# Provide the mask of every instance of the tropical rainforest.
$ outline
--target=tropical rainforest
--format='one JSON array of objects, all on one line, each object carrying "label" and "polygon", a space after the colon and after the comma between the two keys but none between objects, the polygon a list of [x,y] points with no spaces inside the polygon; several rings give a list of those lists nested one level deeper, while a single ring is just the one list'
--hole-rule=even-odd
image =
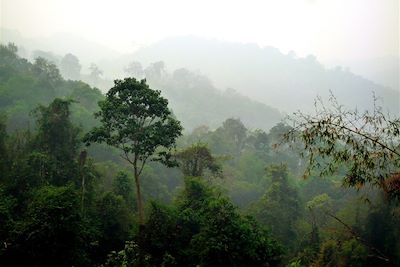
[{"label": "tropical rainforest", "polygon": [[[102,78],[102,70],[93,63],[88,74],[82,74],[79,59],[71,53],[55,59],[48,53],[37,51],[33,60],[22,57],[15,44],[0,44],[0,266],[343,266],[400,266],[400,147],[400,120],[386,115],[378,106],[366,112],[345,109],[332,94],[329,106],[317,100],[318,111],[315,116],[299,112],[285,119],[286,115],[277,109],[246,97],[232,89],[218,91],[206,76],[183,68],[168,73],[162,60],[151,63],[145,68],[137,61],[128,62],[124,70],[126,77],[111,82]],[[328,80],[337,75],[353,77],[339,70],[325,74]],[[357,86],[362,86],[366,81],[358,80]],[[271,84],[280,77],[271,77]],[[318,65],[313,63],[314,71],[318,71]]]}]

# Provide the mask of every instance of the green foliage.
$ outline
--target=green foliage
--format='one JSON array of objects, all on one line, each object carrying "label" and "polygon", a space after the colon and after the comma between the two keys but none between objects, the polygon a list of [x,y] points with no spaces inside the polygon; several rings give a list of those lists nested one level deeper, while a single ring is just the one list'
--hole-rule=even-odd
[{"label": "green foliage", "polygon": [[108,92],[104,101],[99,102],[100,110],[96,115],[101,120],[101,126],[95,128],[85,136],[85,140],[88,145],[92,142],[104,143],[119,148],[123,153],[123,158],[129,162],[134,168],[134,175],[136,187],[136,193],[139,216],[139,223],[143,225],[143,208],[139,176],[140,176],[147,161],[159,161],[168,166],[173,166],[175,162],[171,160],[171,151],[175,146],[176,139],[181,135],[182,128],[179,121],[173,118],[171,112],[168,108],[168,101],[164,98],[160,96],[160,91],[156,91],[149,88],[145,81],[137,81],[133,78],[126,78],[123,80],[115,80],[115,85]]},{"label": "green foliage", "polygon": [[80,66],[79,60],[77,57],[69,53],[62,58],[62,59],[60,63],[60,69],[63,75],[66,79],[77,80],[81,79],[80,78],[81,64]]},{"label": "green foliage", "polygon": [[7,151],[6,144],[8,137],[8,135],[6,131],[6,120],[0,113],[0,173],[5,173],[7,167],[9,155],[7,155]]},{"label": "green foliage", "polygon": [[175,155],[179,162],[180,162],[180,166],[185,177],[186,176],[199,177],[203,176],[204,170],[209,170],[212,174],[217,176],[221,176],[221,166],[217,163],[217,159],[211,155],[211,153],[206,144],[197,143],[179,152]]},{"label": "green foliage", "polygon": [[[254,131],[249,133],[249,134],[246,141],[256,152],[258,157],[261,158],[267,158],[271,150],[270,143],[270,136],[264,131],[257,129]],[[271,132],[273,128],[272,128],[270,132]]]},{"label": "green foliage", "polygon": [[317,260],[314,265],[317,266],[327,266],[332,267],[339,266],[339,252],[337,246],[337,242],[333,240],[329,240],[322,244],[320,252],[318,256]]},{"label": "green foliage", "polygon": [[32,158],[34,163],[39,170],[43,169],[43,174],[48,176],[48,182],[59,185],[63,185],[77,175],[77,165],[76,161],[77,151],[80,144],[78,137],[79,129],[72,124],[70,120],[70,113],[69,108],[71,101],[62,100],[57,98],[47,107],[41,106],[36,110],[37,120],[38,132],[34,141],[34,146],[39,153],[37,157]]},{"label": "green foliage", "polygon": [[296,233],[295,224],[301,214],[301,203],[296,189],[289,185],[287,167],[284,165],[273,165],[267,168],[271,181],[271,182],[264,195],[255,208],[256,217],[270,228],[272,232],[282,243],[286,244],[289,248],[293,248],[294,244],[293,240],[296,240]]},{"label": "green foliage", "polygon": [[95,212],[96,216],[95,221],[98,225],[98,231],[102,234],[98,239],[97,257],[101,262],[105,260],[105,255],[113,250],[119,250],[123,248],[125,241],[130,239],[133,232],[134,220],[133,216],[123,198],[111,192],[103,194],[96,202]]},{"label": "green foliage", "polygon": [[312,265],[316,267],[323,266],[349,266],[353,267],[364,266],[369,266],[367,258],[368,256],[367,250],[355,239],[349,239],[342,243],[335,240],[328,240],[322,244],[316,260]]},{"label": "green foliage", "polygon": [[[34,124],[32,120],[29,116],[30,112],[39,105],[47,106],[56,97],[67,99],[75,99],[82,102],[73,106],[72,111],[72,117],[74,121],[83,125],[86,129],[95,125],[95,120],[92,116],[92,113],[97,110],[96,102],[104,97],[97,89],[93,89],[81,82],[63,80],[56,66],[47,59],[42,57],[38,57],[33,64],[22,58],[16,54],[17,50],[16,46],[11,44],[5,45],[0,45],[0,111],[6,113],[9,121],[7,128],[10,132],[19,129],[25,129]],[[76,90],[81,94],[78,96]],[[75,114],[79,111],[80,114]]]},{"label": "green foliage", "polygon": [[[213,129],[217,128],[228,118],[241,118],[244,124],[252,128],[261,128],[265,130],[270,128],[282,118],[282,114],[275,108],[253,100],[229,88],[224,91],[218,90],[207,77],[183,68],[178,69],[171,73],[166,70],[164,62],[157,62],[152,64],[145,69],[145,76],[152,88],[162,89],[163,95],[168,98],[176,116],[180,118],[186,130],[192,130],[199,126],[206,125]],[[139,76],[133,76],[139,79]]]},{"label": "green foliage", "polygon": [[90,72],[89,77],[90,83],[94,86],[98,87],[100,83],[101,77],[103,74],[103,72],[96,64],[92,63],[89,68]]},{"label": "green foliage", "polygon": [[400,233],[398,226],[400,221],[399,207],[391,203],[387,203],[383,202],[372,209],[368,215],[367,214],[364,236],[366,240],[365,244],[370,245],[369,249],[373,257],[371,260],[371,265],[376,264],[386,264],[396,263],[400,262],[400,244],[397,238]]},{"label": "green foliage", "polygon": [[247,265],[256,266],[273,266],[280,261],[281,250],[277,243],[270,238],[268,233],[263,228],[250,218],[241,216],[231,202],[222,196],[203,182],[195,178],[187,178],[185,188],[179,202],[179,207],[184,224],[192,230],[192,236],[190,240],[190,253],[194,254],[201,266],[219,266],[223,265],[238,266],[243,266]]},{"label": "green foliage", "polygon": [[278,266],[281,258],[281,248],[269,235],[269,233],[251,218],[242,216],[227,198],[222,197],[215,188],[208,186],[204,181],[198,178],[185,178],[186,185],[178,199],[175,206],[167,206],[152,202],[148,214],[148,219],[141,237],[143,246],[135,246],[138,255],[146,255],[141,259],[137,256],[128,261],[124,260],[127,253],[126,249],[118,253],[114,253],[109,256],[109,262],[114,262],[115,266],[254,266]]},{"label": "green foliage", "polygon": [[11,239],[11,233],[14,229],[15,225],[13,210],[14,210],[16,200],[12,197],[6,194],[5,190],[0,186],[0,240],[1,244],[0,249],[0,258],[2,258],[3,254],[6,252],[7,248],[10,243]]},{"label": "green foliage", "polygon": [[246,141],[247,133],[247,129],[243,124],[240,119],[229,118],[223,122],[221,127],[216,130],[213,135],[211,135],[210,145],[214,147],[217,152],[221,154],[230,154],[236,158],[240,157],[240,155],[244,147]]},{"label": "green foliage", "polygon": [[365,266],[367,261],[368,253],[367,249],[355,239],[351,239],[344,242],[343,242],[341,254],[344,259],[344,265],[348,266],[357,267]]},{"label": "green foliage", "polygon": [[116,195],[121,195],[124,200],[127,205],[127,206],[132,207],[132,203],[134,203],[135,202],[134,189],[133,185],[134,183],[130,177],[124,172],[120,171],[115,178],[114,182],[113,183],[113,191],[114,191]]},{"label": "green foliage", "polygon": [[[278,124],[268,132],[247,129],[240,119],[229,119],[219,125],[226,117],[240,117],[248,125],[249,117],[267,119],[262,115],[272,113],[263,106],[244,98],[230,90],[220,95],[204,77],[180,69],[169,77],[161,61],[145,70],[147,76],[166,86],[164,93],[183,104],[174,113],[190,118],[191,127],[210,121],[210,125],[197,128],[191,134],[178,139],[182,129],[167,106],[168,102],[159,91],[151,90],[144,81],[129,79],[117,81],[106,98],[97,90],[80,81],[64,81],[53,63],[61,63],[63,77],[74,79],[79,75],[79,60],[70,56],[60,57],[41,51],[34,53],[39,57],[33,64],[17,56],[16,45],[0,45],[0,266],[176,266],[344,266],[392,266],[399,262],[399,224],[400,212],[396,202],[387,202],[385,197],[398,195],[397,159],[390,149],[398,150],[397,122],[378,112],[353,118],[362,118],[366,122],[347,121],[346,127],[375,140],[364,140],[354,132],[346,132],[354,140],[347,145],[344,139],[335,142],[333,150],[351,153],[363,148],[369,159],[356,159],[358,168],[373,168],[372,174],[358,173],[361,178],[374,182],[387,193],[384,197],[375,189],[367,186],[351,189],[340,187],[342,176],[353,171],[350,158],[336,158],[333,151],[327,158],[316,154],[327,151],[329,138],[344,137],[343,128],[330,128],[323,123],[340,123],[340,116],[332,116],[310,132],[318,139],[311,141],[315,153],[314,162],[321,165],[332,164],[336,175],[299,180],[305,163],[285,144],[275,147],[287,130],[297,135],[301,129]],[[86,130],[96,127],[87,140],[107,143],[122,148],[123,156],[133,162],[137,159],[136,172],[128,176],[129,163],[119,158],[119,149],[102,145],[94,145],[88,150],[80,151],[79,127]],[[207,177],[211,173],[224,173],[224,179],[203,179],[189,176],[183,180],[179,169],[168,168],[156,162],[175,163],[171,154],[177,140],[181,151],[177,156],[186,175]],[[143,226],[134,205],[141,189],[148,204]],[[93,65],[91,78],[95,84],[102,82],[100,70]],[[140,66],[133,63],[128,71],[142,75]],[[290,145],[299,150],[300,139],[294,138]],[[134,178],[142,188],[134,192]],[[243,216],[242,212],[255,216],[257,222],[249,216]],[[390,164],[383,169],[380,164],[385,161]],[[94,111],[98,114],[101,121],[93,118]],[[34,108],[36,117],[28,117]],[[358,129],[353,129],[350,122],[354,123]],[[329,110],[317,113],[322,116]],[[306,156],[311,152],[303,151]]]},{"label": "green foliage", "polygon": [[9,77],[14,76],[16,73],[21,72],[25,72],[29,69],[29,65],[25,59],[20,59],[16,54],[18,50],[17,46],[12,43],[10,43],[7,45],[0,44],[0,58],[2,59],[0,62],[0,83],[7,81]]},{"label": "green foliage", "polygon": [[36,110],[38,127],[37,146],[46,153],[61,161],[71,161],[75,157],[78,147],[78,128],[73,126],[70,120],[70,108],[71,100],[64,100],[56,98],[48,107],[41,106]]},{"label": "green foliage", "polygon": [[61,74],[60,73],[56,65],[53,63],[41,57],[36,57],[33,66],[33,73],[38,77],[40,82],[44,84],[48,85],[52,88],[56,87],[62,80]]},{"label": "green foliage", "polygon": [[[133,78],[127,78],[124,80],[116,80],[114,87],[109,90],[106,96],[106,100],[99,102],[100,111],[95,115],[100,118],[102,126],[94,128],[86,138],[86,142],[105,142],[110,145],[120,148],[124,153],[127,160],[133,162],[135,159],[144,162],[156,153],[157,156],[151,159],[169,163],[169,154],[164,151],[159,152],[155,151],[160,147],[170,150],[174,146],[176,138],[180,136],[182,128],[179,122],[172,117],[169,109],[168,111],[168,102],[165,98],[161,97],[159,91],[152,90],[146,85],[145,80],[137,81]],[[130,159],[129,154],[133,154],[134,159]]]},{"label": "green foliage", "polygon": [[83,266],[87,264],[85,254],[85,240],[84,225],[79,212],[79,200],[78,195],[72,186],[59,187],[45,186],[34,192],[26,214],[22,223],[18,225],[13,242],[9,245],[4,254],[5,263],[20,266],[69,266],[73,265],[78,266]]},{"label": "green foliage", "polygon": [[247,130],[246,128],[240,120],[241,119],[236,119],[230,118],[223,122],[222,126],[222,130],[224,133],[225,137],[229,139],[235,146],[235,151],[237,155],[241,155],[240,154],[244,146],[245,141],[247,136]]},{"label": "green foliage", "polygon": [[150,261],[153,266],[162,266],[166,254],[173,258],[170,254],[175,255],[181,253],[176,250],[181,250],[185,248],[180,246],[180,236],[178,221],[178,214],[174,208],[161,205],[155,202],[150,202],[150,210],[146,225],[143,234],[143,238],[145,241],[142,248],[148,255],[151,255]]},{"label": "green foliage", "polygon": [[346,167],[346,176],[343,182],[350,186],[360,187],[368,183],[381,188],[391,197],[397,197],[398,185],[397,173],[400,166],[400,153],[399,149],[400,133],[400,119],[385,116],[380,108],[375,105],[375,109],[371,112],[367,111],[361,113],[356,110],[347,110],[332,97],[331,102],[332,108],[325,107],[321,101],[316,107],[316,115],[308,115],[301,113],[295,113],[294,128],[286,133],[286,140],[291,141],[298,140],[302,142],[307,153],[303,153],[308,159],[308,167],[306,171],[306,176],[312,170],[317,170],[322,175],[333,174],[342,164]]},{"label": "green foliage", "polygon": [[286,267],[302,267],[305,265],[302,265],[300,260],[296,260],[298,261],[294,261],[287,265]]},{"label": "green foliage", "polygon": [[320,209],[324,209],[328,210],[331,206],[331,198],[325,193],[324,193],[313,198],[311,201],[307,202],[306,207],[311,210]]},{"label": "green foliage", "polygon": [[219,266],[223,265],[236,266],[244,266],[248,265],[255,266],[273,266],[278,264],[280,259],[280,250],[276,243],[266,236],[269,234],[256,223],[249,218],[244,218],[239,215],[231,203],[225,199],[221,199],[212,201],[208,204],[205,217],[206,221],[199,233],[194,236],[191,242],[195,249],[199,251],[200,262],[205,266]]},{"label": "green foliage", "polygon": [[120,252],[113,251],[109,254],[106,263],[101,267],[140,267],[144,266],[147,267],[150,265],[146,263],[148,262],[142,262],[142,264],[139,264],[139,258],[140,258],[138,245],[133,241],[127,241],[123,250],[119,251]]}]

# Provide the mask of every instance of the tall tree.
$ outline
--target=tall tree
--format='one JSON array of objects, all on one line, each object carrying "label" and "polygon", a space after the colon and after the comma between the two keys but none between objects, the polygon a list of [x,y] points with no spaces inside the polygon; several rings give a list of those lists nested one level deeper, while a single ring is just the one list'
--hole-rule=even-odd
[{"label": "tall tree", "polygon": [[90,72],[89,76],[93,86],[98,86],[98,84],[102,75],[103,75],[103,71],[100,69],[99,68],[96,64],[92,63],[89,68]]},{"label": "tall tree", "polygon": [[213,175],[220,176],[221,174],[221,166],[217,162],[215,157],[211,153],[209,149],[206,144],[197,143],[183,150],[176,154],[177,159],[180,163],[180,166],[184,175],[186,176],[201,177],[206,169],[210,171]]},{"label": "tall tree", "polygon": [[60,161],[73,161],[76,157],[79,144],[78,139],[79,128],[73,125],[70,119],[70,108],[71,100],[64,100],[57,98],[47,107],[39,106],[36,111],[38,127],[37,144],[41,150],[51,155]]},{"label": "tall tree", "polygon": [[165,68],[165,64],[163,61],[159,61],[157,62],[151,63],[144,71],[146,78],[153,80],[158,80],[162,78],[166,73]]},{"label": "tall tree", "polygon": [[292,248],[294,244],[293,244],[296,237],[295,225],[296,221],[300,216],[300,201],[297,190],[289,184],[287,165],[272,165],[266,168],[271,179],[271,183],[258,205],[256,213],[259,220],[267,225],[271,228],[273,234],[282,242]]},{"label": "tall tree", "polygon": [[33,70],[34,74],[38,76],[40,81],[44,82],[47,86],[49,86],[54,89],[62,80],[62,78],[58,69],[56,65],[50,61],[47,60],[41,57],[37,57],[39,58],[35,58],[35,61],[33,65]]},{"label": "tall tree", "polygon": [[139,223],[143,226],[144,220],[143,202],[141,192],[140,176],[147,161],[159,161],[168,166],[172,166],[174,163],[171,158],[171,151],[175,146],[176,139],[181,135],[182,128],[179,121],[173,118],[171,111],[168,108],[168,100],[162,97],[160,91],[150,89],[145,80],[138,81],[133,78],[126,78],[123,80],[116,80],[114,87],[109,90],[104,101],[99,102],[100,110],[95,116],[100,118],[101,123],[101,127],[96,127],[86,135],[85,140],[88,144],[92,142],[104,142],[110,145],[121,149],[123,153],[121,156],[133,166],[136,189],[137,205],[139,216]]},{"label": "tall tree", "polygon": [[79,60],[75,55],[68,53],[62,59],[60,63],[60,69],[65,78],[68,79],[75,80],[79,80],[80,78],[81,64],[80,66]]},{"label": "tall tree", "polygon": [[124,68],[125,73],[129,75],[130,76],[134,77],[138,79],[142,79],[144,75],[144,71],[141,63],[137,61],[133,61],[129,63],[127,67]]},{"label": "tall tree", "polygon": [[238,158],[239,157],[244,146],[247,134],[247,130],[245,126],[243,124],[240,119],[230,118],[223,122],[222,129],[228,139],[234,144],[235,148],[235,154]]},{"label": "tall tree", "polygon": [[[49,175],[52,183],[59,185],[63,185],[64,184],[77,175],[77,168],[76,159],[78,150],[80,143],[78,136],[80,129],[72,124],[70,117],[70,108],[71,100],[64,100],[57,98],[47,107],[41,105],[35,110],[37,118],[38,132],[35,139],[35,146],[41,158],[40,162],[42,162],[40,165],[44,164],[43,157],[47,158],[48,160],[46,164],[50,164],[47,169],[44,174]],[[48,168],[53,169],[50,172]]]}]

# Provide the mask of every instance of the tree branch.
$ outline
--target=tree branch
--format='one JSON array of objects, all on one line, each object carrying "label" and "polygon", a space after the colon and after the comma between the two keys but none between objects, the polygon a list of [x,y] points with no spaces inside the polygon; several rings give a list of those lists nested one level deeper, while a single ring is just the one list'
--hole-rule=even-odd
[{"label": "tree branch", "polygon": [[384,254],[382,252],[372,245],[366,240],[359,236],[353,228],[341,220],[341,219],[334,215],[328,212],[325,212],[326,214],[334,219],[344,226],[350,233],[354,238],[362,243],[372,251],[379,255],[368,255],[374,257],[375,257],[382,260],[386,262],[390,262],[390,259]]}]

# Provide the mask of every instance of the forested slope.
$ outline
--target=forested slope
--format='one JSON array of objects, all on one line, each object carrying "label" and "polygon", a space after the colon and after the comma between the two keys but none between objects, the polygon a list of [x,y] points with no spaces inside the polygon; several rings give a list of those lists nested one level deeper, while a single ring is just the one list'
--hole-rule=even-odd
[{"label": "forested slope", "polygon": [[[282,136],[293,128],[282,123],[275,124],[269,131],[247,127],[244,120],[237,119],[243,114],[251,118],[252,114],[245,110],[241,111],[233,118],[223,111],[244,98],[234,98],[227,106],[215,107],[222,115],[210,125],[194,126],[211,122],[195,119],[210,111],[202,107],[202,101],[210,100],[206,105],[218,105],[217,101],[205,97],[213,94],[202,94],[200,88],[214,89],[205,78],[181,69],[172,75],[157,73],[157,65],[147,69],[150,87],[144,82],[127,79],[134,84],[140,84],[147,90],[164,85],[163,96],[179,99],[181,88],[192,88],[182,98],[193,97],[197,103],[195,107],[173,112],[177,121],[186,112],[193,128],[177,140],[177,149],[172,156],[179,164],[170,168],[156,162],[149,162],[144,168],[140,179],[143,191],[145,221],[143,225],[139,223],[133,170],[130,163],[120,157],[123,151],[106,144],[86,146],[81,139],[88,131],[101,124],[100,118],[95,118],[92,113],[100,110],[97,101],[109,98],[83,82],[63,80],[56,66],[40,58],[32,63],[17,56],[15,45],[1,46],[0,50],[0,160],[0,266],[293,266],[398,266],[400,257],[399,224],[400,220],[398,202],[389,200],[382,190],[368,183],[350,188],[345,179],[347,164],[340,165],[333,175],[322,177],[315,171],[304,180],[303,173],[307,163],[297,152],[305,151],[300,142],[282,143]],[[248,105],[255,110],[269,110],[250,101],[244,101],[244,106]],[[197,110],[198,114],[190,114],[189,110]],[[265,123],[274,125],[273,118]]]}]

